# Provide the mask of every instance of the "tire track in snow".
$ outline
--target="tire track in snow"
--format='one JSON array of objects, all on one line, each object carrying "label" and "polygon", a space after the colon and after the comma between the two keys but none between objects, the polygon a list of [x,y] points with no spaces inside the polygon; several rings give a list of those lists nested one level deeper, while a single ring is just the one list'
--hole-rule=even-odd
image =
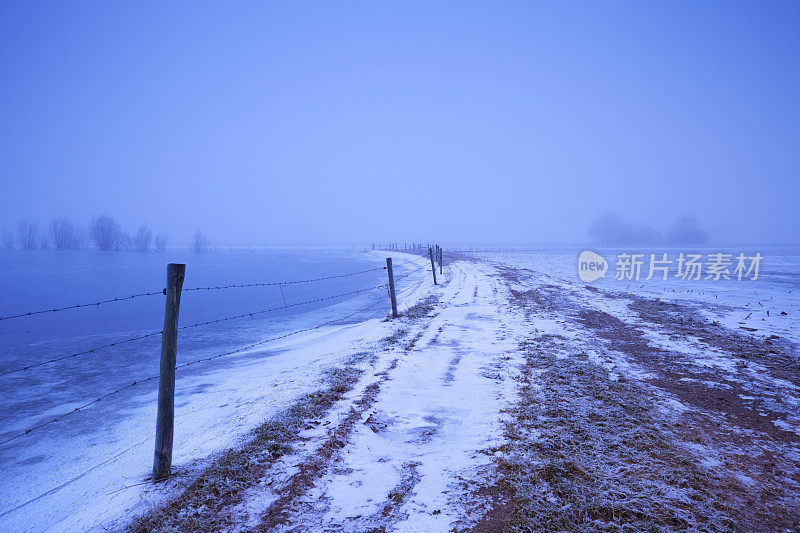
[{"label": "tire track in snow", "polygon": [[[302,500],[318,479],[326,473],[335,459],[339,449],[347,446],[347,440],[356,423],[364,419],[364,414],[374,402],[382,384],[390,378],[391,373],[397,366],[399,357],[415,349],[417,344],[431,326],[429,321],[427,326],[413,336],[399,351],[395,350],[390,351],[391,360],[385,369],[374,374],[374,380],[364,388],[360,396],[352,403],[346,415],[335,428],[326,433],[324,441],[296,467],[297,472],[279,489],[280,496],[270,504],[262,516],[262,521],[253,529],[262,531],[296,526],[297,520],[292,518],[297,508],[304,506]],[[435,313],[431,318],[436,318]]]},{"label": "tire track in snow", "polygon": [[339,529],[348,531],[425,529],[446,531],[469,527],[491,511],[485,491],[495,485],[497,477],[494,453],[502,441],[501,412],[513,392],[503,374],[515,366],[509,364],[516,345],[501,314],[508,310],[499,300],[497,280],[489,278],[493,270],[473,263],[464,268],[459,262],[442,285],[438,310],[423,317],[424,324],[408,330],[412,338],[400,350],[389,353],[391,363],[364,392],[349,413],[321,448],[332,452],[323,454],[320,462],[298,470],[295,485],[268,512],[259,529]]}]

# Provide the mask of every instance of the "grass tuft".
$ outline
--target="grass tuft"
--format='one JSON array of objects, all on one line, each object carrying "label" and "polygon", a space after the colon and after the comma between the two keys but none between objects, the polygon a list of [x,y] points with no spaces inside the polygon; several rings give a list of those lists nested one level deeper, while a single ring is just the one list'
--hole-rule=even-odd
[{"label": "grass tuft", "polygon": [[682,530],[739,531],[743,518],[723,497],[719,479],[699,466],[674,443],[674,439],[641,389],[627,382],[613,381],[605,369],[592,363],[582,353],[561,359],[552,355],[558,348],[558,338],[545,336],[521,346],[526,355],[521,401],[512,412],[513,418],[507,425],[508,449],[502,467],[505,482],[514,494],[515,510],[508,526],[508,531],[663,531]]}]

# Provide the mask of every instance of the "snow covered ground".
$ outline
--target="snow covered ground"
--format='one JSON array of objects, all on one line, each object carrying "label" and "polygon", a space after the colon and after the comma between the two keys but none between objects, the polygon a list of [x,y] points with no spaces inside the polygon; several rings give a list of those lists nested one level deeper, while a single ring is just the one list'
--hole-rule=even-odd
[{"label": "snow covered ground", "polygon": [[[454,526],[468,528],[485,519],[493,504],[484,493],[495,488],[497,476],[495,455],[503,443],[502,411],[515,400],[516,388],[513,376],[520,364],[518,351],[519,333],[508,319],[509,304],[498,279],[488,276],[488,266],[460,262],[448,269],[443,285],[432,291],[432,300],[422,316],[402,318],[395,326],[403,333],[391,344],[374,346],[377,361],[350,395],[355,408],[346,401],[321,425],[307,431],[302,437],[308,440],[301,452],[283,458],[270,473],[271,484],[248,492],[243,507],[242,524],[284,525],[306,531],[335,529],[364,531],[382,527],[402,531],[450,531]],[[324,443],[331,427],[342,426],[354,413],[358,421],[341,435],[344,445],[319,476],[290,500],[281,497],[286,487],[303,476],[303,464],[316,457],[315,446]]]},{"label": "snow covered ground", "polygon": [[[349,330],[347,348],[338,353],[341,361],[359,351],[371,355],[359,363],[360,378],[322,418],[308,421],[293,443],[291,451],[268,463],[259,481],[218,497],[231,501],[223,508],[207,504],[207,484],[231,485],[225,480],[208,481],[205,487],[190,487],[180,506],[155,515],[147,527],[180,528],[193,524],[214,524],[213,529],[285,528],[308,531],[328,529],[363,531],[379,527],[400,530],[448,531],[455,526],[467,528],[487,519],[495,504],[487,495],[495,491],[498,474],[496,464],[503,438],[503,410],[516,400],[515,375],[521,362],[517,349],[520,339],[513,320],[509,320],[510,304],[500,279],[491,275],[493,268],[478,263],[460,262],[449,266],[436,288],[427,280],[412,299],[405,295],[402,300],[419,302],[394,321],[365,323]],[[308,344],[304,349],[314,352],[330,349],[330,345]]]},{"label": "snow covered ground", "polygon": [[[795,323],[765,315],[757,328],[739,329],[749,300],[736,291],[673,298],[670,286],[651,293],[611,284],[585,285],[529,254],[494,254],[448,261],[439,286],[431,286],[428,270],[400,298],[403,315],[394,321],[375,320],[314,332],[270,348],[275,357],[248,360],[244,372],[226,371],[181,385],[198,394],[189,411],[177,416],[176,442],[183,443],[172,480],[157,486],[145,482],[142,468],[123,470],[114,458],[57,492],[70,513],[53,516],[41,505],[44,521],[32,525],[20,514],[0,518],[21,529],[84,530],[93,528],[120,529],[132,523],[140,530],[206,529],[236,531],[428,531],[525,529],[744,530],[800,527],[800,379]],[[769,287],[757,286],[758,298],[794,312],[794,297],[766,299]],[[149,465],[152,442],[149,438],[128,452]],[[297,413],[290,426],[274,418],[253,435],[248,431],[281,413]],[[325,373],[338,367],[346,378],[326,385]],[[298,407],[308,395],[325,407],[309,410]],[[97,480],[110,477],[117,486],[97,491]],[[248,451],[245,457],[220,453],[230,446]],[[153,412],[139,422],[151,425]]]}]

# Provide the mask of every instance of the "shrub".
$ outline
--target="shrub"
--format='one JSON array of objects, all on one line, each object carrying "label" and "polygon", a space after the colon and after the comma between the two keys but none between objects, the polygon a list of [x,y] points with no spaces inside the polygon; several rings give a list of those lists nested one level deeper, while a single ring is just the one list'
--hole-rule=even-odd
[{"label": "shrub", "polygon": [[152,238],[152,231],[145,225],[141,225],[138,231],[132,242],[133,249],[140,251],[147,251],[150,249]]},{"label": "shrub", "polygon": [[17,226],[19,242],[22,248],[27,250],[36,248],[40,243],[38,228],[38,224],[28,221],[20,221]]},{"label": "shrub", "polygon": [[50,234],[53,244],[57,250],[70,250],[84,248],[86,238],[84,232],[65,217],[60,218],[55,218],[51,221],[50,228]]},{"label": "shrub", "polygon": [[119,225],[115,219],[107,215],[103,215],[94,219],[90,226],[90,232],[91,236],[100,251],[121,250],[125,245],[125,237]]}]

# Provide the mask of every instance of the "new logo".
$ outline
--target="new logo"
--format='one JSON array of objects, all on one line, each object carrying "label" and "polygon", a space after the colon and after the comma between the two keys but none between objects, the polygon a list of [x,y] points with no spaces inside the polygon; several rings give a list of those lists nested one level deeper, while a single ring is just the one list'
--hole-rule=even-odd
[{"label": "new logo", "polygon": [[578,260],[578,271],[580,279],[584,282],[592,282],[604,276],[608,268],[608,262],[600,255],[590,250],[586,250],[580,253]]}]

